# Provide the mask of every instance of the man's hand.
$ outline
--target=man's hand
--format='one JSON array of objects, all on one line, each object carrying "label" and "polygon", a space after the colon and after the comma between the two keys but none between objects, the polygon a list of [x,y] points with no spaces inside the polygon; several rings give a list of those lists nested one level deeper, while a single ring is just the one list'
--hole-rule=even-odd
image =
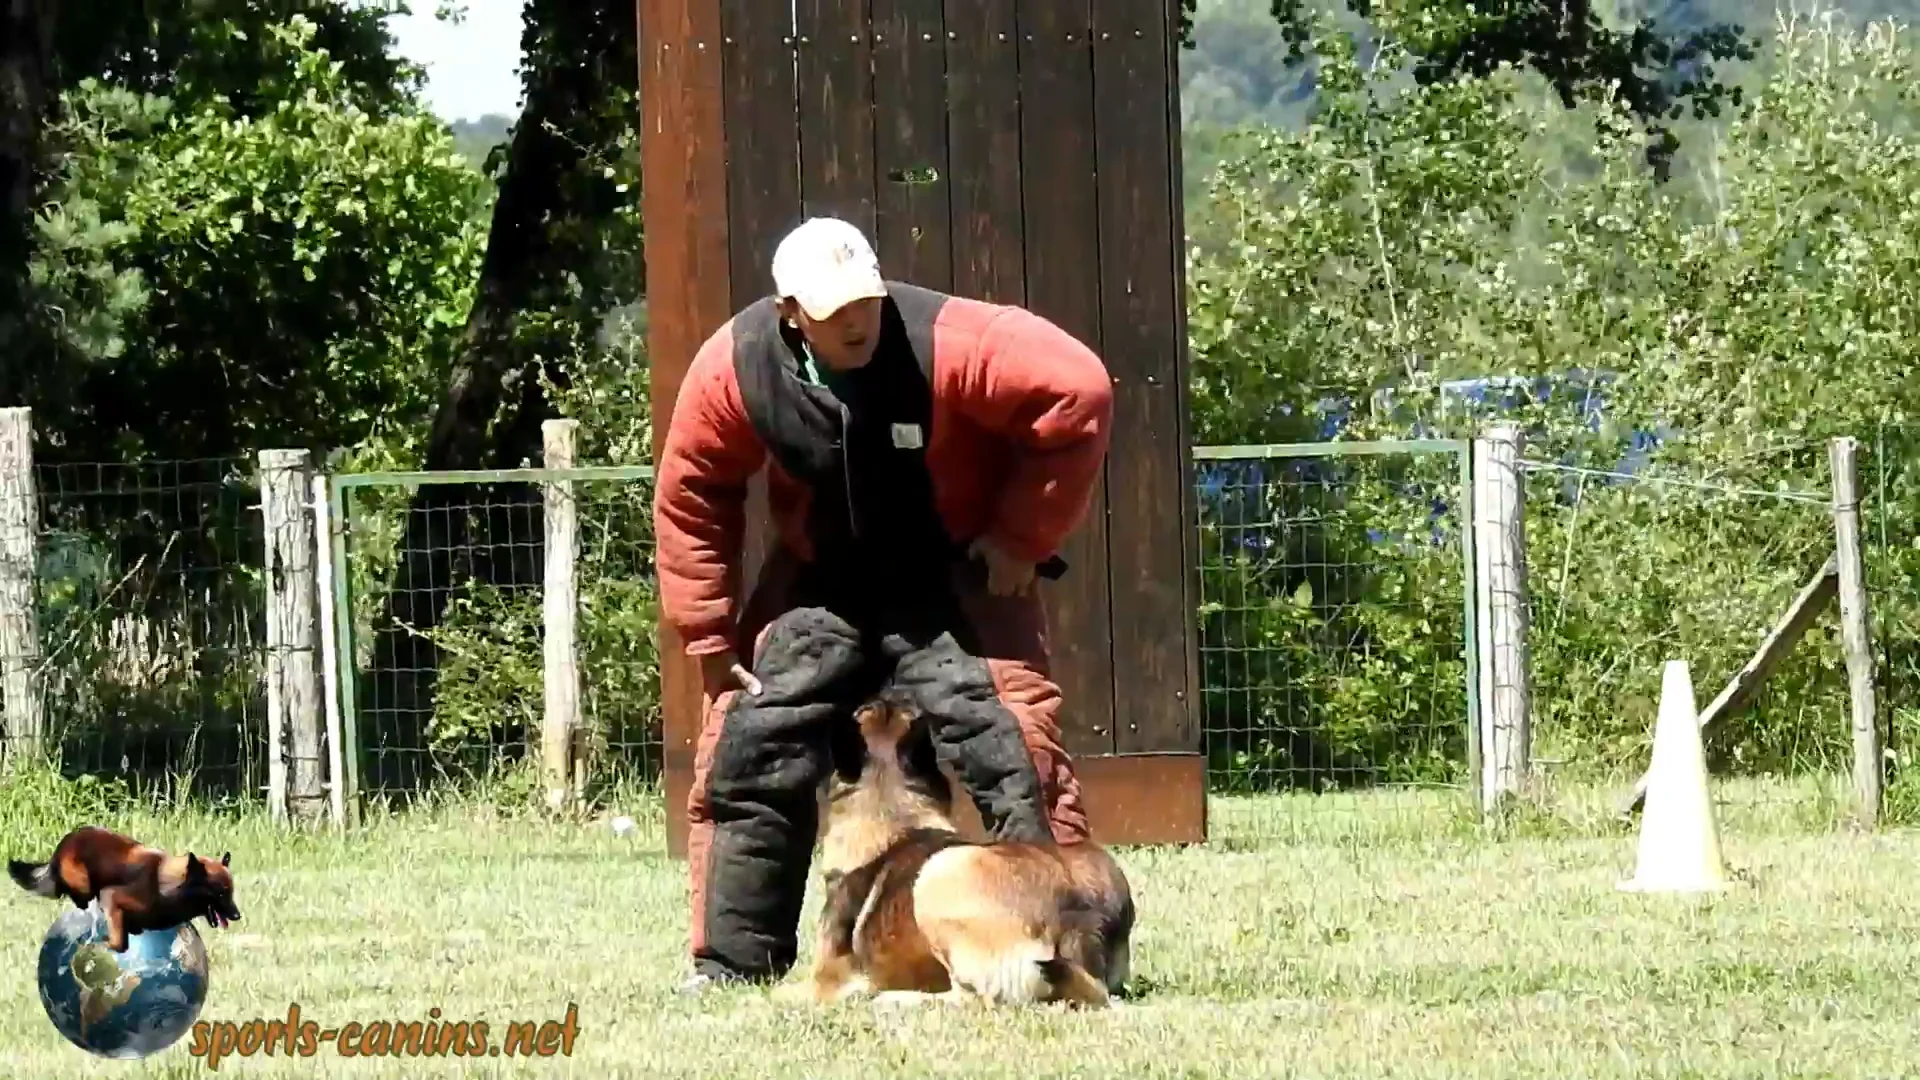
[{"label": "man's hand", "polygon": [[983,536],[970,544],[969,553],[982,559],[988,571],[987,587],[990,594],[997,596],[1024,595],[1031,590],[1036,574],[1036,568],[1031,562],[1013,557]]},{"label": "man's hand", "polygon": [[728,690],[742,687],[750,696],[758,696],[762,691],[762,685],[752,672],[741,664],[737,655],[731,650],[701,656],[702,675],[710,695],[716,698]]}]

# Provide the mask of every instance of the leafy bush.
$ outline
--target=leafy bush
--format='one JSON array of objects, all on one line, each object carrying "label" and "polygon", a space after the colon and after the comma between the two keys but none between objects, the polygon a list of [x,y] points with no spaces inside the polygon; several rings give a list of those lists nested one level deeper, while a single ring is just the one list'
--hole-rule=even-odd
[{"label": "leafy bush", "polygon": [[[590,773],[595,785],[616,783],[625,778],[655,779],[660,766],[659,668],[654,637],[659,602],[652,572],[650,486],[634,482],[584,482],[575,485],[580,532],[576,628],[582,723],[587,729],[587,750],[596,758]],[[476,581],[451,600],[441,625],[430,634],[442,652],[430,734],[437,754],[476,773],[528,755],[537,758],[544,706],[543,589],[504,589]]]},{"label": "leafy bush", "polygon": [[1443,455],[1423,458],[1303,459],[1209,463],[1202,484],[1200,637],[1212,767],[1228,789],[1258,789],[1274,785],[1326,787],[1352,783],[1460,783],[1465,741],[1463,556],[1454,494],[1458,459]]}]

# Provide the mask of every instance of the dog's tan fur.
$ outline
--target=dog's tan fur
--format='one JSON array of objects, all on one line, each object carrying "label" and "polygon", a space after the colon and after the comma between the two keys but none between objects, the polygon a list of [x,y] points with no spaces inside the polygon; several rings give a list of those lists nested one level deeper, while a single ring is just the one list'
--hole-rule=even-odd
[{"label": "dog's tan fur", "polygon": [[828,888],[808,981],[783,988],[780,997],[825,1003],[870,996],[882,1003],[982,1001],[1003,1004],[1053,1003],[1104,1008],[1128,977],[1128,951],[1134,913],[1128,881],[1108,852],[1099,845],[1016,842],[977,843],[965,839],[954,826],[952,790],[936,764],[924,725],[906,710],[880,699],[857,712],[861,757],[856,773],[838,769],[829,781],[820,864]]}]

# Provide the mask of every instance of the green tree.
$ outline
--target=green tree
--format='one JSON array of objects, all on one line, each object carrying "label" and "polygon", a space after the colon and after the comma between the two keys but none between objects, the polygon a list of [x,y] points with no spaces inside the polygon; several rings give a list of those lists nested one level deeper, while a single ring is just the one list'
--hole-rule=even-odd
[{"label": "green tree", "polygon": [[187,113],[217,100],[237,118],[263,116],[283,100],[293,73],[268,31],[298,14],[311,25],[313,42],[341,65],[340,86],[357,108],[377,116],[405,107],[419,74],[392,54],[382,20],[388,4],[347,4],[309,0],[149,0],[135,5],[116,0],[16,0],[0,11],[0,354],[38,359],[37,363],[0,365],[0,404],[37,403],[33,380],[55,362],[50,342],[64,313],[31,286],[29,266],[35,246],[33,220],[63,149],[47,130],[56,123],[63,94],[89,80],[136,94],[155,95]]},{"label": "green tree", "polygon": [[54,342],[34,380],[37,422],[60,436],[47,452],[71,460],[220,457],[267,445],[331,446],[381,436],[405,445],[430,413],[433,385],[451,364],[456,330],[465,320],[479,258],[483,183],[455,154],[443,124],[416,108],[362,109],[363,94],[329,53],[314,47],[316,25],[297,15],[288,25],[264,30],[247,69],[268,84],[239,97],[280,102],[260,116],[241,113],[226,96],[167,98],[88,78],[70,93],[52,133],[62,151],[51,199],[40,218],[32,284],[55,303]]},{"label": "green tree", "polygon": [[[519,466],[538,459],[541,423],[555,413],[554,393],[568,394],[575,369],[603,354],[603,324],[611,312],[644,294],[644,265],[638,202],[637,29],[632,6],[605,0],[527,0],[523,10],[523,106],[510,139],[500,152],[496,196],[473,301],[454,368],[440,397],[416,467],[446,469]],[[516,508],[539,500],[538,492],[524,484],[479,493],[424,487],[410,503],[400,544],[404,560],[394,573],[408,587],[391,589],[378,622],[368,694],[410,720],[393,737],[399,746],[424,747],[440,652],[432,639],[458,583],[470,579],[499,588],[535,580],[539,573],[538,546],[512,534]],[[409,772],[380,779],[404,786],[416,777]]]}]

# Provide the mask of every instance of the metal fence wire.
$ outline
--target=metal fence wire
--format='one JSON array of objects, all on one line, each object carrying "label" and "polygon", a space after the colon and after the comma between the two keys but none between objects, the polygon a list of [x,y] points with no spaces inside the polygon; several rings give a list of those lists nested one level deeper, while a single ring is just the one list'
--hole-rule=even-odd
[{"label": "metal fence wire", "polygon": [[[1471,667],[1468,443],[1439,441],[1196,448],[1195,463],[1199,532],[1199,638],[1203,727],[1211,792],[1230,821],[1239,811],[1232,797],[1282,794],[1339,796],[1312,800],[1319,812],[1366,794],[1376,801],[1387,791],[1451,790],[1463,804],[1470,785]],[[1262,801],[1262,813],[1282,813],[1283,802]]]},{"label": "metal fence wire", "polygon": [[[1433,441],[1196,448],[1199,701],[1216,833],[1272,833],[1288,815],[1316,817],[1396,798],[1417,803],[1407,828],[1472,805],[1477,670],[1467,442]],[[162,787],[189,777],[197,794],[257,798],[266,780],[263,532],[252,460],[41,465],[34,472],[34,655],[1,657],[0,706],[19,672],[30,670],[43,700],[44,734],[67,774],[97,773]],[[1827,498],[1805,483],[1787,494],[1623,475],[1524,460],[1533,774],[1563,792],[1582,787],[1616,802],[1647,762],[1662,659],[1688,658],[1701,707],[1744,661],[1833,546]],[[536,759],[543,710],[544,471],[333,476],[333,588],[349,617],[333,637],[353,790],[375,798],[487,775]],[[577,512],[577,648],[588,786],[659,781],[663,760],[650,470],[637,466],[570,469]],[[1738,786],[1750,778],[1843,779],[1848,753],[1845,672],[1830,611],[1745,707],[1706,734],[1721,802],[1808,799],[1798,787]],[[1896,761],[1887,796],[1893,818],[1920,808],[1901,767],[1920,696],[1914,635],[1920,505],[1897,431],[1863,445],[1864,531],[1884,723]]]},{"label": "metal fence wire", "polygon": [[[546,548],[542,486],[509,472],[461,478],[452,474],[336,477],[333,516],[342,527],[335,576],[352,617],[342,657],[349,731],[358,735],[359,794],[403,798],[430,784],[530,775],[518,768],[537,758],[544,705],[543,612]],[[658,781],[662,765],[659,665],[654,634],[659,611],[652,557],[652,482],[639,469],[574,470],[613,478],[572,480],[577,520],[577,648],[586,772],[593,785]]]},{"label": "metal fence wire", "polygon": [[[1202,697],[1211,789],[1230,794],[1429,787],[1464,791],[1468,764],[1467,548],[1463,541],[1466,443],[1441,442],[1207,449],[1196,475],[1200,508]],[[360,794],[397,796],[430,784],[488,776],[537,756],[543,706],[544,516],[538,482],[502,479],[526,472],[337,476],[335,519],[345,525],[335,574],[350,607],[351,728],[359,732]],[[650,481],[636,477],[573,480],[579,507],[578,621],[583,723],[590,731],[592,783],[658,779],[662,754]]]},{"label": "metal fence wire", "polygon": [[221,799],[257,799],[265,777],[263,533],[253,463],[243,458],[136,463],[41,463],[34,468],[35,536],[32,575],[37,637],[30,665],[39,693],[43,744],[67,776],[92,775],[122,779],[139,789],[172,791],[184,783],[195,794]]},{"label": "metal fence wire", "polygon": [[[1704,710],[1752,656],[1835,549],[1829,496],[1824,490],[1766,490],[1671,475],[1650,466],[1624,471],[1531,459],[1523,461],[1528,563],[1530,678],[1533,689],[1533,765],[1549,800],[1600,811],[1621,803],[1650,760],[1665,660],[1687,661],[1698,709]],[[1744,703],[1702,729],[1720,817],[1732,827],[1773,824],[1786,803],[1820,813],[1844,786],[1850,752],[1846,679],[1834,605],[1829,603],[1802,640]],[[1811,487],[1818,477],[1795,477]]]},{"label": "metal fence wire", "polygon": [[1889,820],[1908,822],[1920,821],[1920,777],[1911,764],[1915,746],[1920,744],[1920,467],[1920,424],[1885,424],[1864,444],[1860,471],[1863,507],[1862,527],[1870,616],[1876,655],[1879,721],[1891,759],[1885,796]]}]

